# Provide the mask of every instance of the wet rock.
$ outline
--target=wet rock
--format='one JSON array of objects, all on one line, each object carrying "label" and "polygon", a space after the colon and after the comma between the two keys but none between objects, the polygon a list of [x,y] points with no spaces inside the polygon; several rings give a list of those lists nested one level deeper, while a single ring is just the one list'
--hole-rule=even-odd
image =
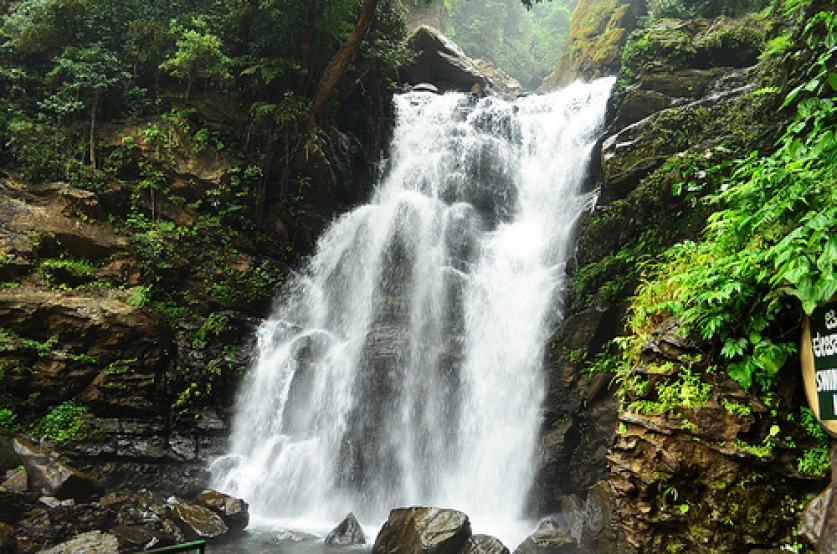
[{"label": "wet rock", "polygon": [[210,509],[180,498],[173,498],[168,501],[173,521],[179,525],[189,539],[195,539],[214,538],[225,534],[230,530],[220,516]]},{"label": "wet rock", "polygon": [[28,477],[26,471],[15,471],[7,480],[0,485],[0,489],[5,489],[6,491],[17,492],[24,492],[28,490]]},{"label": "wet rock", "polygon": [[[248,505],[245,501],[214,490],[206,490],[197,495],[196,500],[197,503],[214,511],[220,516],[228,527],[230,532],[234,533],[244,530],[249,523],[249,516]],[[357,528],[360,531],[362,539],[362,532],[356,522]]]},{"label": "wet rock", "polygon": [[554,519],[545,519],[539,525],[537,530],[523,541],[515,550],[513,554],[576,554],[578,551],[578,545],[576,540],[568,528],[562,526]]},{"label": "wet rock", "polygon": [[349,513],[339,525],[326,536],[325,543],[331,545],[353,545],[366,544],[366,539],[363,531],[359,523],[353,513]]},{"label": "wet rock", "polygon": [[150,525],[117,525],[109,531],[115,535],[121,548],[130,551],[146,550],[174,544],[183,536],[176,536],[170,533],[157,529]]},{"label": "wet rock", "polygon": [[80,501],[84,501],[102,492],[102,486],[95,479],[51,458],[47,453],[22,438],[15,438],[14,447],[24,466],[29,477],[31,488],[49,496],[53,496],[59,499],[74,499]]},{"label": "wet rock", "polygon": [[510,554],[509,549],[498,539],[492,536],[481,534],[470,536],[464,548],[463,554]]},{"label": "wet rock", "polygon": [[373,547],[372,554],[459,554],[472,534],[468,515],[455,510],[424,507],[394,508],[390,513],[389,518],[380,531]]},{"label": "wet rock", "polygon": [[116,536],[110,533],[105,533],[98,531],[92,531],[77,536],[73,539],[51,548],[40,551],[40,554],[75,554],[83,552],[86,554],[118,554],[119,550],[119,544]]},{"label": "wet rock", "polygon": [[585,362],[579,357],[582,352],[586,359],[591,359],[605,347],[609,338],[622,334],[622,308],[613,305],[591,308],[567,318],[549,339],[544,361],[546,393],[544,401],[544,414],[538,451],[538,470],[531,500],[540,513],[555,513],[561,510],[560,500],[563,495],[575,494],[582,498],[586,496],[588,488],[607,478],[608,472],[605,456],[617,425],[618,403],[611,389],[612,375],[607,373],[587,374]]}]

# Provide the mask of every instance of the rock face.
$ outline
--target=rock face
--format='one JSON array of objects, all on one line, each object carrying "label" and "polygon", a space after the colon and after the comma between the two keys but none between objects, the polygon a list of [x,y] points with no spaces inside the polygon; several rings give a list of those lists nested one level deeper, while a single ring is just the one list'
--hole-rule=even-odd
[{"label": "rock face", "polygon": [[[687,551],[700,547],[712,552],[741,552],[767,544],[776,544],[791,537],[797,505],[788,499],[804,497],[818,482],[788,469],[794,456],[782,444],[795,441],[772,420],[769,410],[758,397],[744,391],[724,373],[707,373],[696,359],[706,358],[705,346],[693,337],[683,337],[675,324],[670,323],[645,345],[641,364],[631,372],[648,385],[626,388],[626,410],[620,414],[620,429],[608,458],[611,465],[611,481],[617,492],[617,515],[630,543],[641,552],[664,552],[672,543]],[[697,395],[705,394],[697,404],[661,413],[648,408],[667,386],[687,387]],[[794,396],[799,379],[790,371],[778,388],[787,399]]]},{"label": "rock face", "polygon": [[389,518],[380,531],[373,547],[372,554],[459,554],[464,548],[471,535],[471,529],[468,516],[459,511],[425,507],[410,507],[391,510]]},{"label": "rock face", "polygon": [[588,488],[608,477],[606,454],[617,425],[618,402],[615,397],[611,374],[603,372],[587,373],[584,366],[592,361],[596,353],[607,352],[607,340],[622,334],[624,310],[616,305],[603,306],[588,309],[567,319],[550,338],[544,362],[546,381],[546,392],[539,450],[539,465],[532,501],[538,513],[555,513],[561,511],[563,495],[573,494],[584,497]]}]

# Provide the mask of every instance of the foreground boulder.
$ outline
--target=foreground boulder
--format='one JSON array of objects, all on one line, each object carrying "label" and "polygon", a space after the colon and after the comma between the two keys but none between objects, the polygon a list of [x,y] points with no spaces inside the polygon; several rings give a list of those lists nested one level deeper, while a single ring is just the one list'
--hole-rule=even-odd
[{"label": "foreground boulder", "polygon": [[14,443],[14,449],[26,469],[31,488],[47,496],[55,497],[59,499],[73,499],[79,501],[85,501],[102,492],[102,487],[96,480],[52,458],[44,451],[22,438],[15,438]]},{"label": "foreground boulder", "polygon": [[210,509],[180,498],[169,499],[172,516],[175,522],[186,534],[188,538],[192,540],[197,539],[214,538],[225,534],[230,530],[219,515]]},{"label": "foreground boulder", "polygon": [[326,536],[325,543],[331,545],[355,545],[366,544],[365,535],[359,523],[353,513],[349,513],[343,521],[333,530]]},{"label": "foreground boulder", "polygon": [[471,534],[471,525],[467,515],[455,510],[424,507],[394,508],[378,535],[372,551],[373,554],[458,554],[462,552]]},{"label": "foreground boulder", "polygon": [[[249,523],[249,516],[248,505],[245,501],[211,489],[201,492],[196,499],[197,503],[213,511],[219,515],[231,533],[243,531]],[[360,525],[356,526],[360,531]]]}]

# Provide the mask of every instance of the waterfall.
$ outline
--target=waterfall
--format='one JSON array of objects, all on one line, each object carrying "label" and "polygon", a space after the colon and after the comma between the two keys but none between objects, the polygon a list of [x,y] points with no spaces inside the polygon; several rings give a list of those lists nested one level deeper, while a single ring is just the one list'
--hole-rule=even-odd
[{"label": "waterfall", "polygon": [[533,481],[543,388],[542,359],[547,334],[559,320],[565,261],[571,252],[574,222],[594,198],[581,190],[613,80],[605,79],[589,84],[577,84],[556,93],[526,97],[510,103],[492,96],[478,101],[468,94],[406,93],[395,97],[396,121],[389,158],[371,202],[337,219],[323,235],[309,267],[293,279],[272,316],[258,330],[258,354],[241,392],[228,454],[212,463],[214,487],[247,500],[253,513],[270,517],[337,522],[351,510],[365,521],[382,522],[393,506],[426,505],[459,509],[469,514],[476,529],[522,520]]}]

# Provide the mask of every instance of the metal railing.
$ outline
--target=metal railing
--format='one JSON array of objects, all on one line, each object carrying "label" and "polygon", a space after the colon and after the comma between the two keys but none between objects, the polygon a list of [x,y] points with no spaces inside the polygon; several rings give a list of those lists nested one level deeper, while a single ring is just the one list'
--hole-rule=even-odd
[{"label": "metal railing", "polygon": [[147,554],[169,554],[191,552],[195,552],[198,554],[205,554],[206,541],[200,540],[201,541],[196,541],[177,545],[162,547],[158,549],[147,551]]}]

